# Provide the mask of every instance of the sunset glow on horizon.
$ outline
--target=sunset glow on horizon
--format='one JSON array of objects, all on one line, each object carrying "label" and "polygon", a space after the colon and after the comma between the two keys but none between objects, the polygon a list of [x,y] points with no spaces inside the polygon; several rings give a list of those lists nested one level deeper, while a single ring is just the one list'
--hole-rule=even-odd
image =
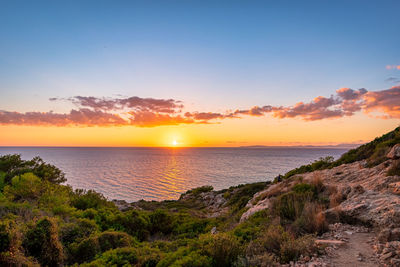
[{"label": "sunset glow on horizon", "polygon": [[397,12],[398,3],[393,0],[379,6],[365,1],[346,3],[346,9],[340,3],[313,1],[288,5],[258,1],[251,3],[237,2],[227,5],[210,1],[196,1],[153,4],[149,3],[119,3],[110,8],[108,1],[100,1],[94,4],[71,1],[63,3],[6,3],[0,11],[1,33],[0,52],[0,146],[80,146],[147,147],[209,147],[331,145],[364,143],[400,125],[400,52],[398,45],[400,37],[394,33],[400,28]]}]

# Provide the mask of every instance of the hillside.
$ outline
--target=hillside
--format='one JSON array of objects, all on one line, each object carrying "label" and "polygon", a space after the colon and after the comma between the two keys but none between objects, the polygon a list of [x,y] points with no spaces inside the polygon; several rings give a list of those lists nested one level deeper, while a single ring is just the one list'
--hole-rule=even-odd
[{"label": "hillside", "polygon": [[17,155],[0,156],[0,266],[187,266],[275,266],[289,264],[300,266],[312,265],[319,266],[347,266],[355,262],[366,266],[389,265],[398,266],[400,258],[400,127],[391,132],[355,149],[351,150],[336,161],[329,158],[323,159],[289,172],[282,181],[266,182],[242,185],[215,192],[212,187],[206,186],[190,190],[174,201],[142,201],[131,203],[116,200],[111,202],[95,191],[74,190],[63,184],[65,180],[64,174],[56,167],[44,162],[38,157],[26,162]]}]

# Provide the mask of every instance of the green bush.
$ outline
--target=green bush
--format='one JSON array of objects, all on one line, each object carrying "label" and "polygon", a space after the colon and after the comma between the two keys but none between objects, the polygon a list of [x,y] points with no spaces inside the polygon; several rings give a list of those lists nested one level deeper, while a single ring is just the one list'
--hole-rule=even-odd
[{"label": "green bush", "polygon": [[330,156],[326,156],[328,157],[322,157],[318,160],[317,160],[312,163],[308,165],[304,165],[290,171],[285,174],[284,177],[286,179],[296,174],[300,174],[310,172],[327,168],[331,167],[334,161],[334,158]]},{"label": "green bush", "polygon": [[101,194],[93,190],[88,190],[88,191],[81,189],[77,189],[75,192],[71,202],[71,205],[76,208],[82,210],[90,209],[90,208],[94,209],[98,209],[102,207],[109,207],[113,205],[110,201],[109,203],[106,198]]},{"label": "green bush", "polygon": [[120,218],[120,222],[127,233],[137,238],[138,240],[143,241],[147,239],[149,237],[150,233],[149,228],[150,230],[150,225],[148,216],[145,213],[134,210],[133,210],[126,212],[123,217],[122,215]]},{"label": "green bush", "polygon": [[191,194],[194,195],[199,195],[201,193],[209,192],[213,190],[213,187],[208,185],[207,186],[203,186],[199,187],[189,190],[185,193],[183,195]]},{"label": "green bush", "polygon": [[5,155],[0,157],[0,171],[6,173],[5,179],[6,183],[9,183],[12,177],[21,175],[25,173],[30,172],[37,176],[43,180],[56,184],[60,184],[66,181],[65,174],[59,169],[53,165],[45,163],[40,157],[36,157],[31,160],[26,161],[21,159],[21,155]]},{"label": "green bush", "polygon": [[314,193],[311,191],[307,191],[303,193],[297,193],[293,191],[278,196],[273,203],[273,212],[285,221],[293,221],[300,217],[306,202],[310,202],[314,197]]},{"label": "green bush", "polygon": [[203,244],[203,253],[211,258],[212,258],[212,266],[220,266],[222,267],[227,266],[231,266],[237,261],[239,256],[243,254],[242,248],[238,240],[235,236],[229,234],[223,233],[219,233],[217,234],[204,236],[202,240]]},{"label": "green bush", "polygon": [[24,247],[28,253],[30,255],[36,258],[42,265],[47,266],[57,266],[62,264],[64,256],[63,253],[63,248],[58,236],[58,231],[56,222],[51,218],[46,217],[37,222],[36,226],[29,230],[26,234],[23,243]]},{"label": "green bush", "polygon": [[21,175],[13,177],[11,181],[11,185],[5,186],[4,191],[5,195],[16,201],[25,200],[30,200],[32,201],[38,199],[45,189],[45,185],[37,176],[32,173],[25,173]]},{"label": "green bush", "polygon": [[202,267],[213,266],[212,264],[212,260],[211,258],[204,255],[200,255],[198,251],[192,251],[192,252],[175,261],[171,266],[193,267]]},{"label": "green bush", "polygon": [[315,186],[312,185],[307,183],[300,183],[295,185],[294,185],[292,189],[295,193],[300,194],[306,193],[309,192],[313,193],[315,195],[317,194],[317,190],[316,190]]},{"label": "green bush", "polygon": [[213,266],[210,258],[206,256],[201,254],[200,251],[196,250],[195,246],[188,246],[186,247],[180,247],[175,251],[166,255],[157,265],[157,267],[167,267],[171,266],[178,267],[178,266],[183,267],[190,267]]},{"label": "green bush", "polygon": [[96,260],[89,263],[83,264],[80,266],[85,267],[91,267],[91,266],[95,267],[102,266],[106,267],[111,266],[119,267],[128,266],[132,266],[138,263],[138,259],[136,251],[134,248],[118,248],[116,249],[110,250],[100,255]]},{"label": "green bush", "polygon": [[133,243],[132,237],[125,233],[121,232],[106,231],[97,235],[95,235],[85,239],[78,243],[77,242],[73,243],[69,246],[70,256],[70,262],[77,262],[79,263],[88,262],[94,259],[97,255],[106,251],[112,249],[131,246]]},{"label": "green bush", "polygon": [[102,252],[112,249],[123,247],[127,247],[133,245],[133,238],[127,234],[123,232],[106,231],[98,235],[98,237],[97,237],[100,248]]},{"label": "green bush", "polygon": [[177,238],[194,238],[198,236],[200,234],[205,232],[211,220],[209,219],[202,218],[198,218],[189,214],[185,212],[185,213],[182,212],[175,216],[174,217],[173,229],[172,234]]},{"label": "green bush", "polygon": [[97,238],[87,238],[78,243],[72,243],[69,247],[69,251],[70,255],[69,258],[69,262],[73,263],[75,262],[80,263],[92,261],[96,256],[96,255],[100,253],[100,247]]},{"label": "green bush", "polygon": [[151,231],[151,233],[155,233],[160,232],[164,234],[170,234],[173,229],[173,221],[172,217],[168,213],[163,210],[157,209],[156,211],[152,212],[149,216]]},{"label": "green bush", "polygon": [[94,221],[87,219],[83,218],[83,219],[78,218],[76,221],[70,223],[64,224],[61,228],[60,233],[61,231],[61,238],[62,242],[64,245],[68,245],[72,243],[83,239],[88,237],[94,233],[98,230],[98,227]]}]

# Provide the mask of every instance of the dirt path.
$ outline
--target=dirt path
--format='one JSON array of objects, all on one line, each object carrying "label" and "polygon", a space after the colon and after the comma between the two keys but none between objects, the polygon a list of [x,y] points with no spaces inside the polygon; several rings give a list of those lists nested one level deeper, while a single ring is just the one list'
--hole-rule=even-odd
[{"label": "dirt path", "polygon": [[330,259],[330,265],[336,267],[349,266],[353,267],[357,266],[374,267],[379,266],[379,261],[378,261],[370,244],[371,240],[375,235],[371,233],[353,233],[351,234],[346,234],[348,238],[348,242],[347,242],[335,251],[335,255]]}]

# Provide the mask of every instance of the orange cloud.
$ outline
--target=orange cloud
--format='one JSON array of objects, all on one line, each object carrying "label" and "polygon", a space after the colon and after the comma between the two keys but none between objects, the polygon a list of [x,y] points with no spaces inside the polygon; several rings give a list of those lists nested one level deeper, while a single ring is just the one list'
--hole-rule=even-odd
[{"label": "orange cloud", "polygon": [[[348,88],[341,88],[337,90],[335,95],[328,97],[319,96],[307,103],[299,102],[292,106],[274,106],[266,105],[261,107],[257,106],[242,110],[237,109],[233,112],[218,113],[214,112],[200,112],[196,111],[183,113],[184,106],[181,101],[170,99],[160,99],[133,97],[113,99],[77,96],[67,99],[79,107],[77,110],[73,109],[70,113],[64,114],[49,112],[28,112],[24,113],[5,111],[0,111],[0,125],[25,125],[48,126],[123,126],[152,127],[166,125],[191,124],[205,124],[229,118],[240,118],[244,116],[262,116],[271,113],[274,118],[298,118],[308,121],[337,118],[353,115],[357,112],[362,111],[366,113],[377,112],[383,113],[381,118],[400,118],[400,86],[395,86],[389,89],[378,91],[368,91],[363,88],[356,90]],[[52,102],[60,99],[52,98]]]},{"label": "orange cloud", "polygon": [[363,107],[364,111],[368,113],[375,111],[383,112],[386,118],[400,118],[400,86],[395,86],[391,88],[386,90],[374,92],[368,92],[365,98],[365,102]]},{"label": "orange cloud", "polygon": [[386,69],[390,70],[391,69],[395,69],[400,70],[400,65],[388,65],[387,64]]}]

